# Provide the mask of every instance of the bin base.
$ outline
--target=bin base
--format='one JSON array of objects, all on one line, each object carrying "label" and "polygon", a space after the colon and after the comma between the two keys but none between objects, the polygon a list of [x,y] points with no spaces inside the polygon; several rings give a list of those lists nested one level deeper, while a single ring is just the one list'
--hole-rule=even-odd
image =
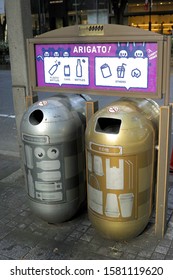
[{"label": "bin base", "polygon": [[64,222],[70,219],[76,214],[79,209],[81,204],[79,204],[79,199],[75,199],[71,201],[66,203],[52,204],[40,203],[29,199],[29,205],[31,210],[35,215],[49,223],[59,223]]},{"label": "bin base", "polygon": [[104,237],[108,239],[117,240],[115,241],[129,240],[139,235],[144,230],[147,225],[149,220],[149,216],[148,215],[144,216],[139,219],[126,222],[117,222],[103,219],[103,218],[97,216],[92,212],[91,212],[89,208],[88,213],[89,219],[91,222],[93,226],[98,232],[100,234]]}]

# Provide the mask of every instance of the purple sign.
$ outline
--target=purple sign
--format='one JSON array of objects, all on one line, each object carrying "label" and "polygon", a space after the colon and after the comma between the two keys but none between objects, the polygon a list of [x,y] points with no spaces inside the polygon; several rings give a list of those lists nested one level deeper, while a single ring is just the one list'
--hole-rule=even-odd
[{"label": "purple sign", "polygon": [[156,93],[157,87],[157,65],[158,47],[157,43],[145,43],[135,42],[126,43],[119,42],[115,43],[109,43],[85,44],[81,43],[73,44],[36,44],[35,49],[37,87],[69,88],[72,89],[74,88],[96,90],[122,91],[129,92],[131,91],[151,93]]}]

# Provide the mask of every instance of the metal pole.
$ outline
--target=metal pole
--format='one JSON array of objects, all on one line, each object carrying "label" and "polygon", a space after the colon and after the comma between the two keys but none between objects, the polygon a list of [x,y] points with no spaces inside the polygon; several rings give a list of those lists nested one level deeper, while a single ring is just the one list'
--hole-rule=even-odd
[{"label": "metal pole", "polygon": [[14,107],[16,119],[17,132],[18,136],[19,148],[20,153],[22,150],[21,146],[20,129],[20,124],[23,114],[26,110],[26,98],[29,94],[28,68],[27,65],[27,57],[26,38],[32,38],[32,22],[30,0],[5,0],[6,9],[6,13],[8,28],[8,36],[10,55],[10,59],[12,79],[12,86]]}]

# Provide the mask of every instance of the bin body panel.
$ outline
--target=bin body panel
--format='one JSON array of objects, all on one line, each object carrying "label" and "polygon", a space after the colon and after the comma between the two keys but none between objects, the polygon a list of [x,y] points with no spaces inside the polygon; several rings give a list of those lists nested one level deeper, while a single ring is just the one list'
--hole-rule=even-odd
[{"label": "bin body panel", "polygon": [[[125,240],[133,238],[143,231],[149,220],[152,209],[152,200],[155,151],[155,130],[150,120],[140,114],[135,107],[120,101],[98,111],[93,117],[88,124],[86,131],[86,148],[87,170],[87,181],[88,207],[89,217],[92,223],[101,234],[106,237],[117,240]],[[112,124],[111,128],[108,124]]]},{"label": "bin body panel", "polygon": [[[36,215],[50,223],[62,222],[71,218],[78,210],[86,198],[85,153],[84,139],[85,121],[85,102],[83,99],[83,114],[82,111],[82,104],[81,99],[75,112],[75,101],[80,100],[74,96],[69,100],[62,98],[50,98],[46,100],[38,102],[31,106],[24,115],[21,124],[21,135],[23,147],[23,160],[25,168],[25,174],[28,197],[30,206],[32,210]],[[76,111],[80,108],[80,112]]]}]

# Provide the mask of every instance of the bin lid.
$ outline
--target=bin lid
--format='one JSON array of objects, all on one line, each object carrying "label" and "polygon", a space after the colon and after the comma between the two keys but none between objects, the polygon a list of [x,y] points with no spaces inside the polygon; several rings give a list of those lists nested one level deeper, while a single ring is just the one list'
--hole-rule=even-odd
[{"label": "bin lid", "polygon": [[125,103],[124,104],[120,102],[115,102],[104,108],[95,114],[95,130],[97,131],[99,128],[99,124],[101,125],[100,129],[103,130],[108,133],[115,133],[115,134],[119,133],[119,130],[127,130],[141,127],[145,125],[147,121],[146,119],[137,109],[132,106]]},{"label": "bin lid", "polygon": [[122,104],[122,102],[128,104],[128,107],[130,103],[131,105],[136,107],[138,111],[142,114],[148,119],[152,122],[156,130],[158,131],[159,125],[160,108],[159,104],[155,101],[151,99],[145,98],[130,98],[124,97],[119,100]]},{"label": "bin lid", "polygon": [[21,123],[21,133],[24,133],[34,135],[47,135],[51,137],[51,135],[61,135],[67,138],[68,134],[69,135],[75,134],[76,129],[82,124],[82,121],[78,114],[74,109],[70,103],[68,99],[61,99],[53,97],[47,99],[39,101],[35,103],[31,106],[28,109],[24,114]]},{"label": "bin lid", "polygon": [[139,112],[139,110],[130,104],[127,104],[123,102],[115,102],[102,109],[95,113],[90,119],[87,126],[86,133],[86,143],[92,142],[97,143],[103,145],[108,145],[112,146],[125,144],[126,146],[131,145],[135,143],[144,143],[154,132],[154,128],[151,121],[147,119],[144,115]]}]

